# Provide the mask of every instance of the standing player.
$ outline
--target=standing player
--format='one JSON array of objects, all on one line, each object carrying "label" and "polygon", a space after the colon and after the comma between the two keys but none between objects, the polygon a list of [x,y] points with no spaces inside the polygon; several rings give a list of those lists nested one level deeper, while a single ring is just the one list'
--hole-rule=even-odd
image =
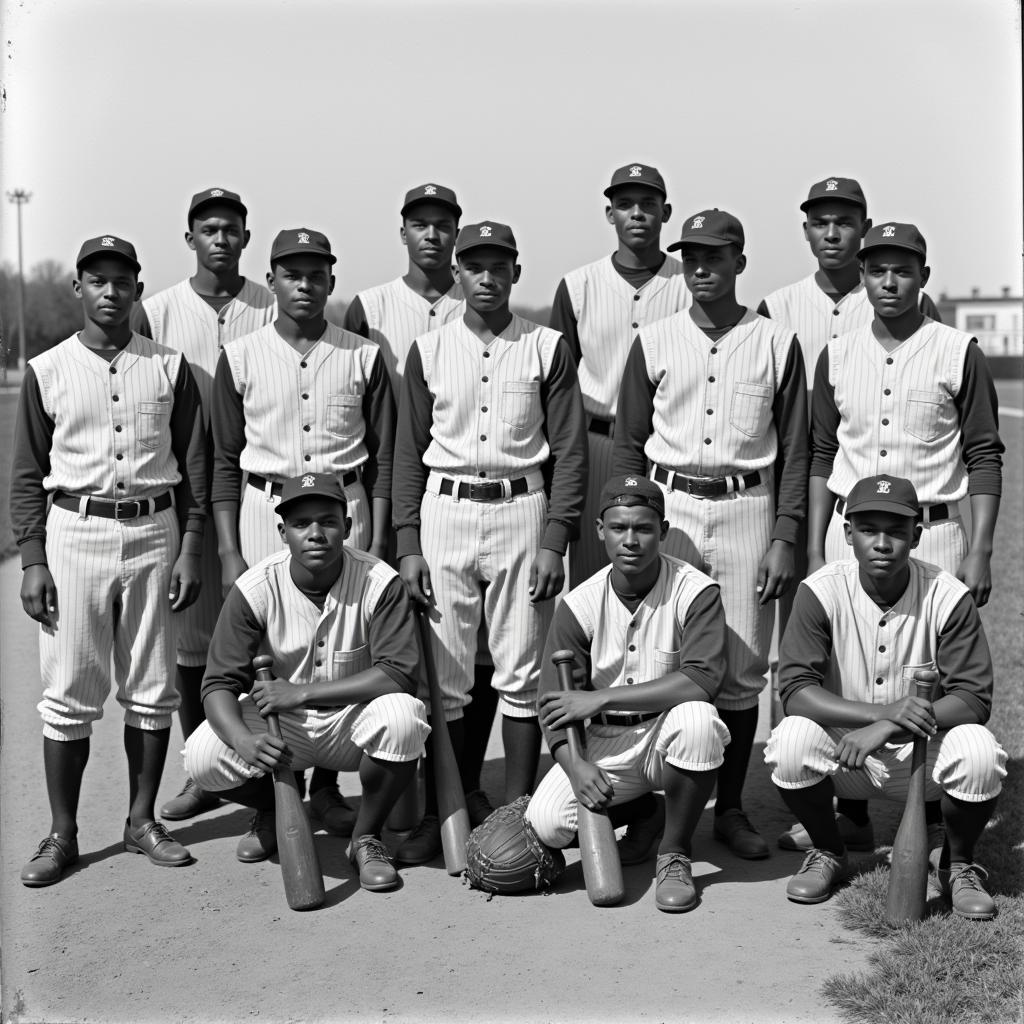
[{"label": "standing player", "polygon": [[[559,334],[510,313],[508,300],[520,274],[516,241],[508,226],[485,221],[462,228],[456,244],[458,275],[468,305],[463,317],[416,339],[406,365],[396,448],[395,522],[402,577],[414,599],[431,608],[434,659],[457,760],[463,756],[463,709],[468,704],[481,615],[487,626],[496,688],[500,696],[505,762],[505,803],[509,803],[532,788],[541,746],[535,706],[542,645],[553,613],[553,599],[564,583],[563,558],[568,542],[577,535],[586,478],[586,455],[583,413],[574,362]],[[430,860],[439,850],[441,827],[429,803],[427,817],[395,854],[404,863]]]},{"label": "standing player", "polygon": [[689,301],[680,263],[661,250],[661,228],[672,216],[663,177],[655,167],[633,162],[616,170],[603,194],[608,198],[605,214],[619,241],[615,253],[570,272],[559,283],[552,306],[551,326],[566,339],[577,365],[588,428],[589,476],[580,537],[570,548],[570,583],[576,587],[609,561],[592,525],[597,517],[596,505],[604,482],[611,474],[614,429],[620,383],[631,343],[639,327],[686,308]]},{"label": "standing player", "polygon": [[78,802],[94,722],[101,717],[113,676],[125,717],[124,744],[128,760],[130,805],[124,831],[124,849],[145,854],[158,866],[189,864],[190,855],[154,818],[154,804],[167,751],[172,716],[179,700],[173,682],[176,630],[174,615],[194,601],[200,588],[200,556],[206,507],[206,456],[198,389],[183,355],[132,332],[129,322],[133,303],[141,297],[140,266],[133,245],[109,234],[85,242],[77,257],[74,290],[84,309],[84,330],[31,360],[21,387],[11,490],[11,515],[24,569],[21,596],[26,613],[39,623],[45,773],[52,818],[49,833],[20,874],[25,886],[53,885],[78,858]]},{"label": "standing player", "polygon": [[[187,215],[186,245],[197,255],[194,275],[145,300],[135,310],[139,314],[136,331],[184,354],[196,380],[203,405],[204,428],[209,436],[214,372],[224,342],[255,331],[273,319],[273,298],[265,287],[243,277],[239,270],[241,256],[251,237],[246,227],[247,209],[238,194],[221,188],[208,188],[192,196]],[[201,688],[207,652],[222,601],[220,582],[221,572],[215,529],[205,530],[202,563],[203,586],[199,599],[179,617],[177,687],[182,700],[178,715],[186,739],[203,719]],[[189,778],[180,793],[161,807],[160,816],[168,820],[184,820],[218,805],[218,797],[201,792]]]},{"label": "standing player", "polygon": [[[304,472],[335,473],[344,487],[353,526],[348,543],[382,558],[386,554],[390,507],[391,462],[395,413],[391,389],[379,346],[327,322],[323,313],[336,281],[331,268],[336,261],[326,236],[308,228],[280,231],[272,246],[267,282],[278,303],[275,323],[225,345],[216,370],[212,415],[215,450],[215,476],[211,496],[223,570],[222,581],[226,589],[249,567],[282,548],[274,513],[284,479]],[[344,836],[351,831],[355,815],[336,788],[336,773],[314,773],[310,785],[310,809],[330,831]]]},{"label": "standing player", "polygon": [[[203,693],[208,719],[188,740],[185,763],[201,786],[258,809],[250,861],[266,859],[276,850],[272,770],[283,762],[298,770],[324,764],[331,772],[359,770],[363,792],[349,855],[358,870],[362,887],[372,891],[394,890],[400,882],[380,835],[388,814],[400,793],[408,786],[429,729],[422,703],[413,696],[419,674],[420,650],[407,596],[396,572],[381,561],[343,544],[351,526],[344,492],[335,474],[310,473],[285,481],[277,509],[287,550],[275,553],[242,574],[229,593],[215,631]],[[258,652],[274,659],[275,680],[253,682],[252,660]],[[278,712],[281,739],[269,735],[264,717]]]},{"label": "standing player", "polygon": [[[725,674],[725,619],[717,585],[700,571],[658,551],[669,529],[662,490],[644,477],[625,476],[608,480],[599,499],[597,531],[612,563],[566,595],[556,611],[542,662],[538,709],[545,736],[556,764],[540,783],[525,816],[545,845],[566,847],[576,832],[578,803],[589,809],[612,807],[656,789],[665,789],[665,831],[658,847],[655,896],[657,908],[666,912],[686,912],[698,904],[691,868],[691,838],[713,788],[729,735],[713,704]],[[573,651],[575,665],[585,669],[586,685],[570,693],[561,692],[551,654],[561,648]],[[587,760],[573,761],[565,739],[565,727],[587,720]]]},{"label": "standing player", "polygon": [[799,346],[793,333],[737,303],[735,281],[745,267],[743,227],[734,216],[714,208],[686,219],[680,240],[668,249],[680,249],[686,283],[694,300],[690,309],[640,330],[629,355],[622,386],[615,446],[616,471],[644,476],[649,459],[651,477],[664,487],[670,528],[665,550],[706,572],[719,584],[728,627],[727,674],[716,704],[732,738],[718,777],[714,834],[740,856],[753,859],[768,856],[768,848],[742,811],[742,790],[757,722],[759,692],[763,688],[772,623],[771,602],[785,591],[793,577],[793,546],[806,503],[807,455],[805,377]]},{"label": "standing player", "polygon": [[[928,736],[926,794],[940,803],[947,838],[938,861],[939,884],[950,892],[955,913],[974,920],[994,918],[997,907],[983,886],[984,871],[974,863],[974,848],[994,810],[1005,772],[1005,753],[984,725],[990,713],[993,685],[991,657],[978,611],[966,586],[941,569],[911,557],[922,536],[921,508],[910,480],[880,474],[855,483],[849,492],[844,533],[856,560],[832,561],[800,584],[791,627],[784,636],[780,668],[781,694],[787,716],[772,733],[765,754],[781,796],[809,833],[812,846],[799,872],[788,882],[787,897],[797,903],[826,901],[848,868],[846,849],[833,813],[833,797],[906,799],[910,769],[909,747],[914,736]],[[913,695],[913,680],[937,676],[939,693],[934,702]]]}]

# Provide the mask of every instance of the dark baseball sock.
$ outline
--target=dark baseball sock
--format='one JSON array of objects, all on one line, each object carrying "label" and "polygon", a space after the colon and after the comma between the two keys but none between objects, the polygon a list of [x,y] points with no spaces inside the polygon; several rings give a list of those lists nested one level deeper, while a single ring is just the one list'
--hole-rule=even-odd
[{"label": "dark baseball sock", "polygon": [[44,737],[44,767],[48,797],[51,810],[51,820],[50,833],[57,833],[65,838],[77,837],[77,813],[83,776],[90,752],[90,737],[67,741],[61,741]]},{"label": "dark baseball sock", "polygon": [[691,857],[693,834],[716,782],[717,770],[699,772],[680,769],[666,763],[663,776],[666,805],[665,828],[658,850],[659,854],[679,852]]},{"label": "dark baseball sock", "polygon": [[718,816],[730,809],[742,809],[742,793],[757,725],[758,711],[756,707],[736,711],[719,709],[719,716],[728,729],[731,737],[729,744],[725,747],[723,763],[718,771],[715,815]]},{"label": "dark baseball sock", "polygon": [[504,803],[509,804],[533,790],[541,750],[542,736],[537,717],[515,718],[502,716],[502,735],[505,758],[505,788]]},{"label": "dark baseball sock", "polygon": [[267,774],[258,778],[250,780],[235,788],[217,793],[225,799],[259,811],[273,811],[275,807],[274,783],[271,775]]},{"label": "dark baseball sock", "polygon": [[464,792],[468,793],[482,788],[480,778],[498,703],[498,693],[491,686],[494,670],[493,666],[488,664],[474,665],[474,682],[471,694],[471,702],[464,710],[464,733],[463,756],[459,763]]},{"label": "dark baseball sock", "polygon": [[930,800],[925,802],[925,818],[928,825],[942,824],[944,820],[943,816],[941,800]]},{"label": "dark baseball sock", "polygon": [[170,728],[158,730],[145,730],[125,724],[124,729],[124,746],[128,763],[130,800],[129,821],[131,827],[136,828],[155,819],[155,801],[169,745]]},{"label": "dark baseball sock", "polygon": [[869,806],[867,800],[839,798],[836,802],[836,811],[843,814],[858,826],[863,826],[869,823]]},{"label": "dark baseball sock", "polygon": [[648,792],[627,802],[610,807],[607,812],[614,828],[651,818],[657,811],[657,802],[653,793]]},{"label": "dark baseball sock", "polygon": [[311,796],[319,790],[327,788],[337,788],[338,772],[320,767],[315,767],[312,773],[309,784],[309,792]]},{"label": "dark baseball sock", "polygon": [[845,847],[840,835],[833,808],[834,786],[830,778],[825,778],[813,786],[799,789],[776,788],[785,804],[807,831],[815,848],[827,850],[838,856],[845,852]]},{"label": "dark baseball sock", "polygon": [[176,671],[176,687],[181,699],[178,714],[183,736],[187,739],[205,719],[205,715],[201,695],[201,688],[206,666],[186,666],[178,664]]},{"label": "dark baseball sock", "polygon": [[401,793],[412,783],[418,761],[395,762],[377,759],[365,754],[361,759],[359,772],[362,791],[360,804],[352,835],[357,838],[364,835],[380,836],[388,815]]},{"label": "dark baseball sock", "polygon": [[973,863],[975,845],[984,830],[994,811],[997,802],[997,798],[979,802],[969,802],[957,799],[945,793],[941,799],[941,808],[947,835],[946,847],[948,851],[950,863]]}]

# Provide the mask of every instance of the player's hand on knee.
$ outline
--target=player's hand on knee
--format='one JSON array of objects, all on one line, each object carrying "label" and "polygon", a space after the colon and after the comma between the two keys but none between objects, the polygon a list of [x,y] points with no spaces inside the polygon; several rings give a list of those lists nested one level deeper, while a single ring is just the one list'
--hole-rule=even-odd
[{"label": "player's hand on knee", "polygon": [[563,557],[553,550],[542,548],[532,563],[529,576],[529,592],[531,596],[531,602],[535,603],[555,597],[562,589],[564,582],[564,568]]},{"label": "player's hand on knee", "polygon": [[176,561],[172,570],[169,591],[172,611],[177,612],[182,610],[195,602],[199,595],[201,587],[201,558],[197,555],[189,554],[182,552]]},{"label": "player's hand on knee", "polygon": [[283,739],[273,737],[268,732],[257,735],[250,733],[247,736],[240,738],[235,749],[236,754],[249,765],[265,772],[270,772],[278,768],[286,768],[291,762],[291,752]]},{"label": "player's hand on knee", "polygon": [[614,795],[614,789],[610,780],[604,771],[590,761],[579,761],[574,764],[572,783],[577,802],[582,806],[591,810],[597,810],[605,807]]},{"label": "player's hand on knee", "polygon": [[759,604],[764,605],[770,601],[781,597],[791,584],[795,573],[793,545],[785,541],[774,540],[758,566],[757,591],[759,595]]},{"label": "player's hand on knee", "polygon": [[930,700],[912,695],[907,696],[884,707],[879,712],[885,718],[892,722],[900,729],[908,731],[916,736],[931,737],[936,733],[937,725]]},{"label": "player's hand on knee", "polygon": [[272,713],[291,711],[304,705],[303,688],[281,679],[261,680],[257,678],[250,692],[250,696],[263,718]]},{"label": "player's hand on knee", "polygon": [[20,596],[24,610],[32,619],[51,628],[55,627],[58,613],[58,598],[56,585],[47,565],[37,564],[27,567],[23,574]]},{"label": "player's hand on knee", "polygon": [[400,561],[400,575],[411,599],[421,604],[427,605],[431,603],[432,592],[429,565],[421,555],[406,555]]},{"label": "player's hand on knee", "polygon": [[965,584],[970,591],[976,606],[980,607],[987,603],[991,590],[991,556],[984,552],[974,550],[968,553],[959,566],[956,573],[957,578]]},{"label": "player's hand on knee", "polygon": [[836,759],[840,766],[852,769],[863,768],[867,757],[890,740],[898,730],[890,720],[882,720],[846,733],[836,742]]},{"label": "player's hand on knee", "polygon": [[221,565],[221,579],[222,597],[226,597],[231,588],[239,577],[248,569],[248,564],[238,551],[220,555]]}]

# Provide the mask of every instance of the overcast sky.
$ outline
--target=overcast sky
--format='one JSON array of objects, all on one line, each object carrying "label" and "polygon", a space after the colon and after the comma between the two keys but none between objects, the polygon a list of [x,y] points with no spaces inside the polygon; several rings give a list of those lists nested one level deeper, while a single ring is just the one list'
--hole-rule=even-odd
[{"label": "overcast sky", "polygon": [[[188,196],[206,186],[238,190],[249,206],[252,240],[242,270],[261,279],[275,231],[302,225],[324,230],[339,254],[337,298],[390,278],[404,270],[397,211],[406,188],[432,180],[455,187],[468,220],[506,220],[518,234],[524,271],[514,299],[529,306],[547,304],[562,273],[613,250],[602,192],[614,167],[633,161],[653,163],[664,172],[675,211],[663,241],[675,240],[683,216],[711,206],[729,209],[745,223],[749,263],[739,296],[748,303],[813,269],[802,236],[799,206],[811,182],[836,173],[861,179],[875,220],[914,220],[928,239],[933,293],[1021,286],[1021,92],[1018,12],[1013,0],[670,0],[428,3],[382,0],[3,0],[6,106],[0,162],[4,190],[22,186],[33,194],[24,210],[26,267],[45,257],[71,263],[81,239],[109,231],[136,242],[150,293],[189,274],[193,261],[182,239]],[[1,203],[0,260],[16,260],[13,205]]]}]

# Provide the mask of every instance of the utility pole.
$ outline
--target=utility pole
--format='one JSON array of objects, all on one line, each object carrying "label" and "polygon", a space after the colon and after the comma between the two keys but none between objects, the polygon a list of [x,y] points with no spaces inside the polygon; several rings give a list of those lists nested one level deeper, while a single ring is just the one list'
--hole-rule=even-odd
[{"label": "utility pole", "polygon": [[32,194],[22,189],[17,189],[7,192],[7,199],[17,206],[18,268],[19,305],[18,310],[19,344],[18,369],[24,371],[26,364],[25,305],[25,291],[23,263],[22,228],[22,206],[30,200]]}]

